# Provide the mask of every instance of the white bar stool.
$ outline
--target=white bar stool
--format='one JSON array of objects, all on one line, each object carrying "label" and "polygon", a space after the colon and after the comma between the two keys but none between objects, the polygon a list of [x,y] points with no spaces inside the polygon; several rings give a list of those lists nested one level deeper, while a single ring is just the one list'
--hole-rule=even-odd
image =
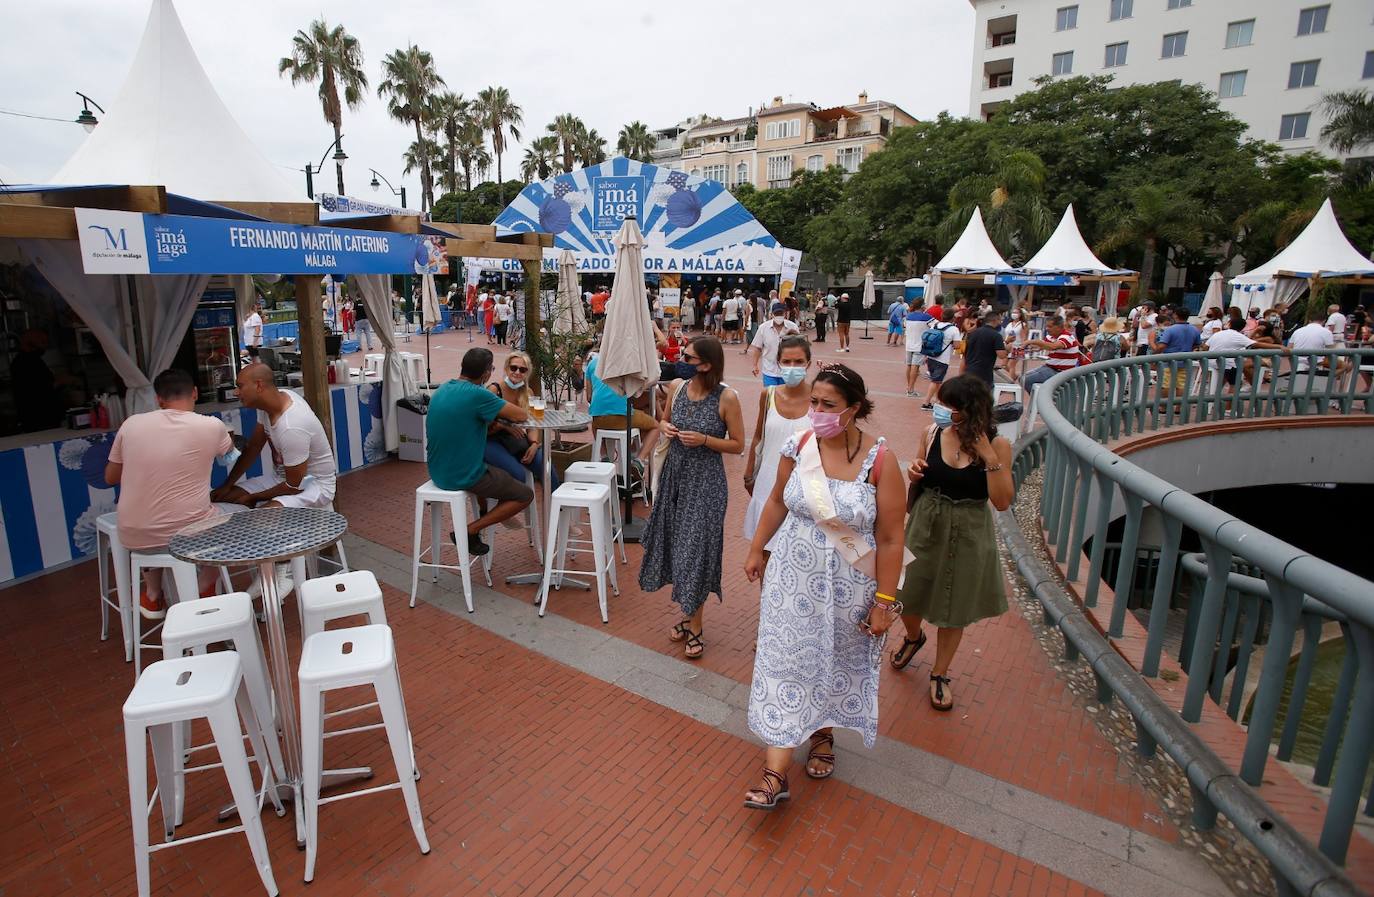
[{"label": "white bar stool", "polygon": [[[422,854],[430,853],[420,806],[408,725],[390,627],[383,624],[318,632],[307,639],[303,647],[299,671],[303,761],[303,798],[305,805],[306,856],[305,882],[313,881],[319,837],[318,813],[319,805],[387,790],[402,790],[411,825]],[[319,797],[323,767],[324,729],[324,696],[328,691],[365,685],[374,687],[399,781],[324,798]]]},{"label": "white bar stool", "polygon": [[[631,442],[629,451],[626,451],[626,431],[622,429],[605,430],[601,429],[594,430],[591,457],[594,462],[614,457],[622,485],[628,488],[629,476],[630,454],[638,445],[642,445],[642,432],[637,428],[631,430]],[[614,452],[613,456],[605,451],[607,444],[614,444]]]},{"label": "white bar stool", "polygon": [[616,499],[617,477],[615,465],[603,462],[579,462],[571,463],[567,468],[564,477],[564,482],[600,483],[612,491],[611,512],[611,531],[613,540],[620,545],[622,563],[628,562],[624,544],[621,503]]},{"label": "white bar stool", "polygon": [[[253,712],[263,724],[267,750],[277,780],[285,780],[285,769],[276,733],[274,709],[265,657],[255,619],[252,600],[244,591],[176,603],[169,607],[162,627],[162,650],[165,659],[178,658],[187,652],[204,653],[210,644],[229,641],[239,656],[243,678]],[[181,819],[182,794],[178,793],[177,820]]]},{"label": "white bar stool", "polygon": [[363,368],[365,376],[371,374],[381,377],[385,355],[381,353],[371,353],[365,355]]},{"label": "white bar stool", "polygon": [[[285,812],[278,799],[270,764],[266,762],[261,728],[247,697],[238,652],[223,652],[157,661],[138,680],[123,707],[130,802],[138,895],[148,897],[150,890],[149,856],[154,851],[244,831],[263,886],[271,897],[278,895],[260,816],[263,791],[270,796],[279,815]],[[176,779],[187,773],[215,768],[223,767],[241,823],[232,827],[174,840]],[[174,734],[183,724],[202,717],[209,722],[221,762],[179,772],[174,757]],[[158,785],[154,797],[161,803],[165,843],[149,846],[148,820],[153,802],[148,795],[146,744],[151,737]],[[262,792],[255,792],[252,775],[242,741],[245,729],[262,776]]]},{"label": "white bar stool", "polygon": [[[993,400],[994,406],[1007,402],[1014,402],[1019,400],[1022,390],[1018,383],[998,383],[993,384]],[[1016,420],[997,424],[998,434],[1007,439],[1010,443],[1014,444],[1020,434],[1020,418]]]},{"label": "white bar stool", "polygon": [[[170,608],[173,595],[177,601],[189,601],[199,598],[198,574],[195,565],[180,560],[165,552],[131,550],[130,555],[130,582],[131,596],[141,590],[142,575],[145,570],[160,569],[164,571],[162,592],[165,604]],[[144,644],[144,639],[158,631],[165,625],[165,619],[149,627],[145,633],[141,609],[135,607],[132,611],[133,627],[133,658],[136,681],[140,675],[142,651],[146,649],[162,650],[161,644]]]},{"label": "white bar stool", "polygon": [[[460,573],[464,596],[469,613],[473,612],[472,588],[469,566],[475,559],[470,556],[466,537],[470,502],[476,503],[476,497],[464,491],[439,489],[430,479],[416,489],[412,566],[412,587],[409,607],[415,607],[420,568],[456,570]],[[445,505],[448,509],[453,533],[463,535],[455,540],[459,561],[457,566],[442,564],[442,515]],[[425,513],[427,507],[429,511],[431,543],[429,548],[421,550]],[[480,559],[488,588],[492,585],[491,572],[492,555],[490,551]],[[430,581],[438,582],[438,574],[434,572]]]},{"label": "white bar stool", "polygon": [[[549,519],[549,533],[544,572],[539,594],[539,616],[544,616],[551,584],[556,576],[561,580],[562,574],[583,572],[565,567],[567,553],[591,553],[593,557],[593,571],[596,577],[600,610],[603,623],[608,623],[606,580],[608,571],[614,593],[619,595],[613,543],[610,530],[612,491],[601,483],[566,482],[553,493]],[[588,540],[569,539],[569,528],[582,509],[588,512],[592,533],[591,548],[569,548],[570,544],[586,545]]]},{"label": "white bar stool", "polygon": [[[525,484],[535,496],[524,513],[525,522],[522,528],[526,530],[528,537],[528,543],[533,550],[539,563],[543,563],[543,542],[541,536],[541,530],[538,497],[540,493],[539,485],[532,472],[527,470],[524,479]],[[481,503],[485,511],[494,508],[497,502],[492,499]]]},{"label": "white bar stool", "polygon": [[[96,523],[97,549],[101,611],[101,641],[108,639],[109,610],[113,609],[118,611],[126,662],[133,660],[133,603],[129,580],[130,572],[130,558],[119,537],[117,512],[109,512],[99,516]],[[109,568],[113,560],[114,580],[113,587],[109,581]],[[111,595],[115,595],[115,600],[111,602]]]},{"label": "white bar stool", "polygon": [[425,375],[425,371],[424,356],[418,353],[404,352],[400,353],[402,363],[409,373],[413,382],[417,384],[426,382]]},{"label": "white bar stool", "polygon": [[[292,577],[292,587],[290,591],[296,594],[299,621],[304,635],[305,627],[305,619],[299,587],[302,583],[319,576],[319,565],[322,561],[334,567],[337,573],[349,573],[349,567],[343,541],[339,540],[333,546],[338,555],[338,559],[330,558],[318,552],[292,558],[289,563]],[[284,601],[287,596],[287,591],[280,591],[280,597]]]}]

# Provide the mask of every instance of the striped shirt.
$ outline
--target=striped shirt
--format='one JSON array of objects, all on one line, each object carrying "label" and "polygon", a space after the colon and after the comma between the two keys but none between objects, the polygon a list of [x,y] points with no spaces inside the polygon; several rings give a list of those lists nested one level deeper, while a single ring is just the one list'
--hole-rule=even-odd
[{"label": "striped shirt", "polygon": [[1059,337],[1050,341],[1057,343],[1058,347],[1049,351],[1047,357],[1047,365],[1057,371],[1069,370],[1079,365],[1081,352],[1079,342],[1074,335],[1068,332],[1064,332]]}]

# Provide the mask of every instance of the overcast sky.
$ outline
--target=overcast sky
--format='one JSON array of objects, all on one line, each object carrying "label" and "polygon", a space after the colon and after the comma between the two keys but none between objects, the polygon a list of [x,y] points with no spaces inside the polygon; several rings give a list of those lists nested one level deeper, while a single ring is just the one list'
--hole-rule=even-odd
[{"label": "overcast sky", "polygon": [[[344,113],[347,192],[367,197],[368,168],[376,168],[399,185],[403,155],[414,131],[389,119],[375,93],[382,57],[413,42],[434,54],[439,72],[451,89],[470,97],[486,85],[504,85],[524,111],[523,136],[539,135],[557,113],[572,112],[606,137],[612,150],[621,125],[637,118],[658,129],[700,112],[730,119],[775,97],[827,106],[856,101],[859,92],[898,104],[919,118],[967,111],[973,18],[969,0],[795,0],[790,5],[696,0],[677,12],[667,5],[596,0],[571,5],[537,0],[438,0],[300,2],[296,0],[178,0],[177,11],[206,71],[230,110],[271,161],[296,170],[317,162],[332,138],[312,86],[293,87],[277,75],[277,61],[290,50],[290,37],[326,8],[329,24],[342,24],[362,42],[371,89],[359,110]],[[72,120],[81,109],[78,89],[104,105],[118,94],[144,26],[150,4],[143,0],[6,2],[5,27],[0,30],[0,109],[63,119],[60,123],[0,114],[0,171],[7,166],[19,180],[42,181],[55,172],[86,135]],[[521,147],[505,155],[504,177],[518,177]],[[406,178],[411,206],[418,206],[418,177]],[[302,184],[305,175],[282,170]]]}]

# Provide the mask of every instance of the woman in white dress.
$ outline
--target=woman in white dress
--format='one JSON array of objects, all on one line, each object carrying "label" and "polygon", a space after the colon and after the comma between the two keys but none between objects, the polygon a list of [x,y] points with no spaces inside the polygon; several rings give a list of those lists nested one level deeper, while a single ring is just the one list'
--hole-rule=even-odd
[{"label": "woman in white dress", "polygon": [[747,454],[744,484],[751,497],[746,513],[743,530],[744,538],[752,542],[763,509],[773,489],[782,448],[789,438],[811,429],[809,414],[811,390],[806,378],[812,359],[810,343],[804,336],[787,336],[779,342],[777,359],[782,371],[784,385],[765,388],[760,398],[757,422],[750,450]]},{"label": "woman in white dress", "polygon": [[[857,428],[873,409],[860,376],[842,364],[823,367],[816,377],[811,396],[811,431],[789,439],[783,448],[775,482],[751,545],[744,572],[751,581],[763,580],[755,665],[748,714],[749,726],[768,746],[760,782],[745,794],[745,806],[770,810],[789,796],[786,772],[795,748],[810,738],[806,772],[811,778],[827,779],[834,771],[832,726],[855,729],[871,747],[877,732],[877,692],[884,634],[902,609],[895,596],[902,563],[906,484],[895,458],[883,442]],[[765,567],[765,546],[774,550]]]},{"label": "woman in white dress", "polygon": [[1012,309],[1009,320],[1004,328],[1004,342],[1007,348],[1007,357],[1006,368],[1008,376],[1015,382],[1019,377],[1021,363],[1025,356],[1026,342],[1028,329],[1024,311],[1018,307]]}]

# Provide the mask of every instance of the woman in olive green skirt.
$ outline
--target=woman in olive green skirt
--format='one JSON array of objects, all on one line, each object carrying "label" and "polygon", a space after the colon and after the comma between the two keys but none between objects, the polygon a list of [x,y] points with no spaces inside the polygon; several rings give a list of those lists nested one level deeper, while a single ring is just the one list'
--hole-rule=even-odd
[{"label": "woman in olive green skirt", "polygon": [[930,701],[937,710],[948,710],[954,705],[948,671],[967,625],[1006,612],[1005,586],[1000,569],[992,509],[1005,510],[1012,500],[1011,445],[997,434],[992,417],[992,396],[985,382],[967,374],[944,382],[934,414],[935,421],[907,473],[920,490],[906,529],[906,545],[915,558],[908,566],[898,597],[904,608],[903,618],[907,636],[890,660],[894,669],[904,669],[927,640],[921,624],[927,621],[937,628],[936,657],[930,674]]}]

